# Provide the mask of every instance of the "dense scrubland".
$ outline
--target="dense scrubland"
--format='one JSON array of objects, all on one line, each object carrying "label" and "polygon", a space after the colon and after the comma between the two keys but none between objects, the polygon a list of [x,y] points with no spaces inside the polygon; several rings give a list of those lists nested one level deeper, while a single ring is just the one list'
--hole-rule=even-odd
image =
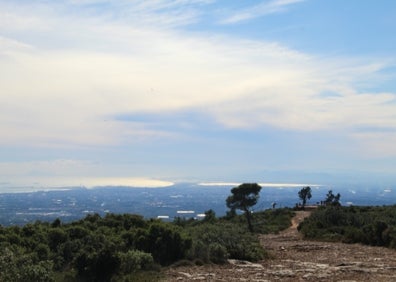
[{"label": "dense scrubland", "polygon": [[[252,212],[251,208],[257,201],[260,188],[257,184],[244,184],[231,190],[232,194],[225,201],[230,210],[225,217],[217,217],[213,210],[206,211],[203,219],[176,218],[173,222],[165,222],[158,219],[147,219],[135,214],[108,214],[104,216],[97,214],[90,214],[80,220],[65,224],[58,219],[52,222],[38,221],[21,226],[0,227],[0,281],[157,281],[161,279],[163,267],[182,265],[186,266],[227,263],[228,258],[255,262],[270,257],[259,241],[258,234],[277,233],[289,227],[294,213],[292,208],[270,209],[264,211]],[[340,205],[340,194],[334,195],[330,190],[321,206],[314,210],[309,218],[300,224],[298,228],[305,238],[350,243],[358,243],[396,248],[396,206],[370,207],[344,207]],[[305,203],[311,196],[309,187],[304,187],[298,195],[303,204],[295,207],[304,210]],[[238,214],[236,210],[241,210],[243,214]]]},{"label": "dense scrubland", "polygon": [[[83,219],[72,223],[64,224],[58,219],[51,223],[38,221],[21,227],[16,226],[0,228],[0,281],[8,281],[135,281],[140,275],[143,280],[149,279],[156,280],[161,275],[159,271],[161,267],[176,263],[187,264],[224,263],[229,258],[256,261],[266,257],[265,251],[261,248],[256,234],[248,231],[244,217],[240,216],[217,218],[213,211],[208,210],[205,219],[199,220],[178,218],[173,222],[164,222],[152,219],[146,221],[142,216],[129,214],[108,214],[104,217],[94,214],[88,215]],[[254,213],[253,220],[256,232],[276,232],[289,226],[293,212],[289,209],[278,209]]]},{"label": "dense scrubland", "polygon": [[330,241],[340,241],[346,243],[359,243],[376,246],[382,246],[396,248],[396,206],[381,206],[383,207],[364,206],[360,207],[356,206],[347,207],[335,206],[320,207],[308,218],[299,226],[299,230],[306,238]]}]

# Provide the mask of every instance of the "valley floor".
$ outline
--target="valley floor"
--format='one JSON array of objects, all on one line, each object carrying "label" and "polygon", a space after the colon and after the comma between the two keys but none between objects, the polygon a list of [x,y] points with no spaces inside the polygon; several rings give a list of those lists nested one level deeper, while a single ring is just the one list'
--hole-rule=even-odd
[{"label": "valley floor", "polygon": [[310,211],[299,211],[293,219],[291,227],[278,234],[261,235],[260,239],[263,246],[273,258],[256,263],[251,263],[243,261],[230,260],[227,265],[212,265],[170,268],[166,272],[166,281],[345,281],[396,281],[396,250],[378,247],[374,247],[357,244],[346,244],[303,240],[297,230],[297,226],[305,217],[309,216]]}]

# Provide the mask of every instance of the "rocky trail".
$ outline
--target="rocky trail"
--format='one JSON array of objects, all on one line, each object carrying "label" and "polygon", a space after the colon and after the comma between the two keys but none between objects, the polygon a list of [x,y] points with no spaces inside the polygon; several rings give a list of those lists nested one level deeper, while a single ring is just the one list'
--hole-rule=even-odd
[{"label": "rocky trail", "polygon": [[169,268],[166,272],[166,281],[342,281],[346,282],[359,281],[396,281],[396,250],[353,244],[334,243],[303,240],[297,229],[298,224],[309,215],[310,211],[298,211],[292,221],[292,226],[278,234],[261,235],[260,240],[265,249],[269,251],[272,258],[256,263],[252,263],[244,261],[230,260],[228,264]]}]

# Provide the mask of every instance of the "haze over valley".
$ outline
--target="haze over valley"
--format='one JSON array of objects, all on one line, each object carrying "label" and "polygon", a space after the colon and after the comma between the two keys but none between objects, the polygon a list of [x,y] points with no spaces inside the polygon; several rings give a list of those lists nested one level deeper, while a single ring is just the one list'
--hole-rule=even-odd
[{"label": "haze over valley", "polygon": [[[0,193],[0,224],[5,226],[12,225],[21,225],[38,220],[50,222],[58,218],[65,222],[82,219],[88,214],[99,213],[102,217],[107,213],[130,213],[142,215],[146,218],[160,218],[166,221],[173,221],[175,217],[200,219],[207,210],[211,209],[215,211],[218,216],[224,216],[227,210],[225,200],[229,195],[234,183],[207,183],[203,185],[198,183],[178,183],[165,187],[138,188],[134,187],[99,187],[90,189],[78,187],[63,189],[48,189],[44,191],[13,193]],[[396,203],[396,190],[388,187],[374,185],[365,187],[351,185],[345,186],[311,185],[312,191],[312,198],[308,204],[316,204],[324,199],[329,189],[341,194],[341,204],[346,205],[392,205]],[[260,196],[260,200],[254,209],[258,211],[272,208],[272,204],[276,202],[276,208],[285,207],[294,207],[299,201],[298,192],[304,184],[264,184]]]}]

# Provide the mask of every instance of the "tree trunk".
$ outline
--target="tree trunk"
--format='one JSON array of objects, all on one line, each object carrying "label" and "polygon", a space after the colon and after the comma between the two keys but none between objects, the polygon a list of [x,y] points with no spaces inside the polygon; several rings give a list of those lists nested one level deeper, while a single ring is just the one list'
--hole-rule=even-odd
[{"label": "tree trunk", "polygon": [[245,215],[247,220],[248,226],[249,231],[252,233],[253,233],[253,227],[251,221],[251,212],[247,209],[245,209]]}]

